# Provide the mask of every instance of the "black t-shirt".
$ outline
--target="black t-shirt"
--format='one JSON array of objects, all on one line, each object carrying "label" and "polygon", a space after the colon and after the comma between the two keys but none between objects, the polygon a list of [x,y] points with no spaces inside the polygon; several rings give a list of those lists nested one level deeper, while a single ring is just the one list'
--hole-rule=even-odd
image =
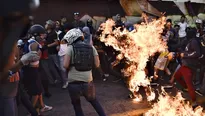
[{"label": "black t-shirt", "polygon": [[76,28],[83,28],[85,25],[85,23],[79,20],[80,21],[76,21],[76,20],[72,22],[73,27]]},{"label": "black t-shirt", "polygon": [[[47,33],[46,43],[49,44],[51,44],[56,41],[54,40],[57,40],[58,36],[56,32],[55,31],[51,31],[53,32]],[[56,50],[57,44],[56,46],[48,47],[48,54],[52,55],[53,54],[57,54],[58,53],[57,48]]]},{"label": "black t-shirt", "polygon": [[66,33],[64,31],[60,33],[59,36],[59,40],[61,41]]}]

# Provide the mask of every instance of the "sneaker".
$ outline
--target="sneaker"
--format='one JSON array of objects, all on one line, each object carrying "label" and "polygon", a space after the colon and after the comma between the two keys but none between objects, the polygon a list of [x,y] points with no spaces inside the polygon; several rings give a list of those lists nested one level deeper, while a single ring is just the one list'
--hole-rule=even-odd
[{"label": "sneaker", "polygon": [[68,82],[66,82],[62,87],[62,89],[66,89],[68,86]]},{"label": "sneaker", "polygon": [[196,92],[199,96],[203,96],[203,94],[204,93],[200,92],[200,90],[195,90],[195,94]]},{"label": "sneaker", "polygon": [[53,107],[45,105],[42,109],[39,110],[42,112],[44,112],[49,111],[53,109]]},{"label": "sneaker", "polygon": [[165,90],[166,89],[170,89],[173,88],[173,85],[171,84],[167,84],[163,86]]},{"label": "sneaker", "polygon": [[103,81],[107,81],[106,77],[105,79],[104,77]]}]

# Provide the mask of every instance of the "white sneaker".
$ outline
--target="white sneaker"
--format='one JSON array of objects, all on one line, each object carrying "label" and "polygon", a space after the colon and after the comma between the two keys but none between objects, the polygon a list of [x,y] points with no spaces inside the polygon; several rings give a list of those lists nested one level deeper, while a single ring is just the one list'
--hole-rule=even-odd
[{"label": "white sneaker", "polygon": [[62,89],[66,89],[68,86],[68,82],[67,82],[63,85]]},{"label": "white sneaker", "polygon": [[103,81],[106,81],[108,79],[104,78]]},{"label": "white sneaker", "polygon": [[44,112],[49,111],[53,109],[53,107],[45,105],[42,109],[39,110],[42,112]]}]

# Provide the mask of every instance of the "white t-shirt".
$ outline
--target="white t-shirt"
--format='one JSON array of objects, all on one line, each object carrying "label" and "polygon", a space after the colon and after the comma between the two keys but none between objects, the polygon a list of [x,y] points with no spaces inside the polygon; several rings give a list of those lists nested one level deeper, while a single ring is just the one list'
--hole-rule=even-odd
[{"label": "white t-shirt", "polygon": [[68,48],[67,44],[60,44],[60,48],[58,54],[60,56],[64,56],[66,54],[67,46]]},{"label": "white t-shirt", "polygon": [[58,40],[60,40],[59,37],[59,35],[63,32],[59,30],[60,31],[56,31],[56,32],[58,36]]},{"label": "white t-shirt", "polygon": [[181,38],[186,36],[186,29],[188,26],[189,25],[185,22],[183,23],[179,22],[178,25],[180,26],[179,33],[179,37]]}]

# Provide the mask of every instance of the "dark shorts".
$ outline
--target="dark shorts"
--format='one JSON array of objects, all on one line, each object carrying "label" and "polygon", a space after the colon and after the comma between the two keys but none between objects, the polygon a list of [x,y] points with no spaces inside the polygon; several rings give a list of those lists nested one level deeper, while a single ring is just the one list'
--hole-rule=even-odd
[{"label": "dark shorts", "polygon": [[43,88],[42,90],[42,85],[40,76],[39,72],[39,68],[31,67],[24,67],[23,72],[24,76],[23,80],[25,88],[28,92],[29,95],[33,96],[42,94]]}]

